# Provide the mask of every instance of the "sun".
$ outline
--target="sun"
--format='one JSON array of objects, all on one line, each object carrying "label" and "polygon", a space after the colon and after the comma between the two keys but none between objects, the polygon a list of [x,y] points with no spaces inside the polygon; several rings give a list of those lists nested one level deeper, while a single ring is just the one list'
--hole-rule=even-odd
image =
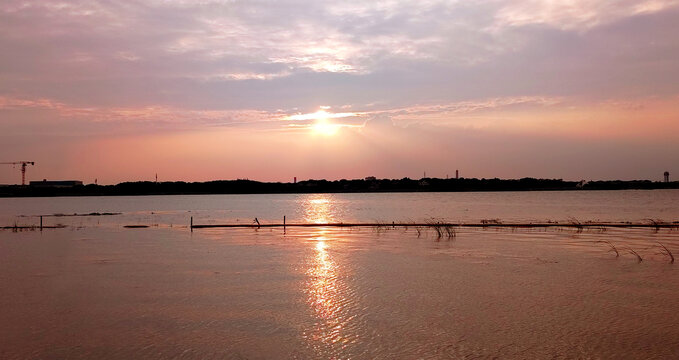
[{"label": "sun", "polygon": [[312,126],[312,131],[316,134],[327,136],[331,136],[337,134],[339,130],[339,125],[328,123],[327,119],[318,119]]},{"label": "sun", "polygon": [[312,125],[311,128],[314,134],[329,136],[335,135],[339,132],[340,125],[334,124],[330,122],[328,118],[330,114],[324,111],[325,110],[321,110],[313,114],[317,116],[315,116],[315,121]]},{"label": "sun", "polygon": [[299,113],[284,117],[284,119],[299,122],[303,122],[303,124],[293,124],[289,126],[302,126],[309,130],[310,134],[314,135],[329,136],[340,134],[340,129],[345,128],[357,127],[359,126],[343,123],[337,123],[336,119],[356,117],[360,114],[350,112],[336,113],[325,111],[330,108],[327,106],[322,106],[318,111],[311,113]]}]

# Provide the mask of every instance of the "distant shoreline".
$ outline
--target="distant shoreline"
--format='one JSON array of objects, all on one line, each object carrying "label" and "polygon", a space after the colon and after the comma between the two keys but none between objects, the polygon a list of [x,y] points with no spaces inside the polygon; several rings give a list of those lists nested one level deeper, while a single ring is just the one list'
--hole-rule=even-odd
[{"label": "distant shoreline", "polygon": [[484,192],[507,191],[567,191],[590,190],[634,190],[679,189],[679,181],[661,182],[646,180],[633,180],[629,181],[615,180],[581,182],[558,179],[537,179],[533,178],[511,179],[482,179],[470,178],[448,179],[430,178],[414,179],[405,178],[401,179],[383,179],[325,180],[307,180],[293,183],[271,182],[261,182],[249,180],[225,180],[202,182],[184,182],[180,181],[170,182],[125,182],[114,185],[97,185],[93,184],[70,186],[28,186],[12,185],[0,186],[0,197],[45,197],[68,196],[132,196],[155,195],[198,195],[221,194],[284,194],[307,193],[365,193],[430,192]]}]

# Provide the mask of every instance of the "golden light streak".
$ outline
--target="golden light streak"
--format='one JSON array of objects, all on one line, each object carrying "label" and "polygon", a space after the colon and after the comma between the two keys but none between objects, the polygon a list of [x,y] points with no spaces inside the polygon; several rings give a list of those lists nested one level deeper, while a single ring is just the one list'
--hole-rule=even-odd
[{"label": "golden light streak", "polygon": [[[355,299],[348,297],[350,293],[343,279],[347,277],[346,271],[330,253],[331,248],[338,245],[334,230],[327,228],[317,228],[311,236],[313,251],[306,272],[308,279],[306,286],[307,300],[310,308],[317,319],[314,325],[304,336],[318,353],[319,357],[328,358],[334,358],[334,354],[356,341],[357,337],[353,330],[355,316],[351,314],[351,309],[350,305]],[[305,212],[305,219],[310,222],[325,223],[332,221],[334,208],[333,200],[331,196],[323,194],[309,196],[304,202]]]},{"label": "golden light streak", "polygon": [[305,200],[305,221],[318,224],[333,222],[334,218],[332,214],[332,205],[330,197],[325,194],[319,194],[317,195],[311,195],[311,197]]}]

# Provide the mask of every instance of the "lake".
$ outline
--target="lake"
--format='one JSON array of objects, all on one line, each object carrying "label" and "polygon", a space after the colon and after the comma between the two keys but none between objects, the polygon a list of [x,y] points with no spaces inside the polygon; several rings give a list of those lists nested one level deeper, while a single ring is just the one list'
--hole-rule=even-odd
[{"label": "lake", "polygon": [[[679,255],[679,230],[638,228],[455,229],[453,234],[441,236],[428,227],[330,228],[188,229],[191,216],[197,224],[272,222],[322,223],[327,222],[425,222],[433,219],[457,222],[496,220],[508,222],[569,221],[639,222],[679,220],[679,190],[643,191],[314,194],[40,198],[0,198],[0,225],[33,225],[42,214],[45,225],[64,224],[66,228],[25,231],[0,230],[0,359],[131,359],[179,359],[454,358],[673,358],[679,351],[679,273],[670,256]],[[103,216],[64,216],[93,213],[117,213]],[[131,230],[123,225],[149,225]]]},{"label": "lake", "polygon": [[40,223],[36,216],[100,213],[122,213],[118,216],[68,218],[63,216],[44,218],[45,225],[59,223],[83,226],[96,225],[100,226],[139,223],[163,225],[188,225],[191,217],[198,223],[219,223],[252,222],[255,217],[264,222],[282,222],[283,215],[291,222],[360,222],[425,221],[433,218],[451,221],[479,221],[485,219],[498,219],[509,222],[522,222],[556,220],[643,221],[650,219],[679,220],[679,190],[629,190],[625,191],[573,191],[505,192],[427,193],[366,193],[330,194],[203,195],[90,197],[29,198],[0,198],[0,225],[17,223],[30,225]]}]

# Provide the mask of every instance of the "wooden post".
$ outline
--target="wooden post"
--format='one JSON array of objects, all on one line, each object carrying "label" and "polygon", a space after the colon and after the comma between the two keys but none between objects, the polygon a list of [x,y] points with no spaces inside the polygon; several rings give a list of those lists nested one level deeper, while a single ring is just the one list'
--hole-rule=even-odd
[{"label": "wooden post", "polygon": [[286,217],[284,214],[283,221],[283,226],[285,229],[286,223]]},{"label": "wooden post", "polygon": [[191,215],[190,222],[190,229],[192,233],[193,230],[193,218]]},{"label": "wooden post", "polygon": [[43,228],[43,216],[40,216],[40,229],[42,232]]}]

